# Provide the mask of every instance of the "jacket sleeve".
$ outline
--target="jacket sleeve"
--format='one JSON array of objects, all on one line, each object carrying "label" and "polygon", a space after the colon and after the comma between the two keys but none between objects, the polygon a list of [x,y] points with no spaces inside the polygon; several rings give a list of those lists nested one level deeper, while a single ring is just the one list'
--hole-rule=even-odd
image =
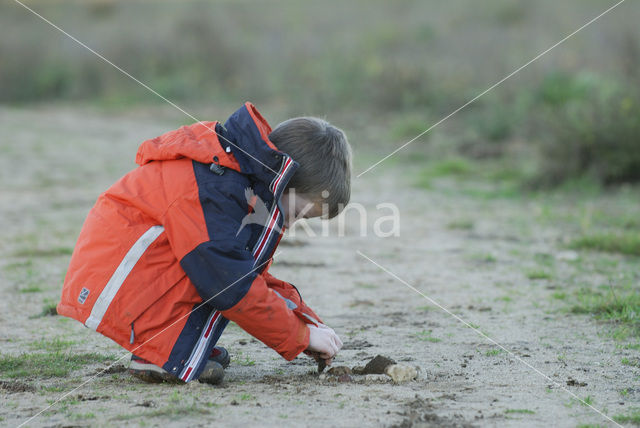
[{"label": "jacket sleeve", "polygon": [[248,227],[239,233],[242,219],[248,210],[242,205],[244,194],[241,189],[222,191],[226,186],[201,185],[199,195],[181,197],[170,206],[163,219],[165,231],[183,269],[204,301],[221,312],[224,316],[273,349],[286,359],[290,361],[309,346],[309,330],[302,318],[287,307],[287,302],[268,286],[263,275],[259,274],[261,266],[254,266],[253,256],[246,246],[250,232]]},{"label": "jacket sleeve", "polygon": [[312,324],[323,323],[319,316],[308,306],[305,303],[298,289],[293,284],[280,280],[266,271],[262,274],[268,287],[276,292],[281,298],[285,299],[288,307],[305,319],[305,322]]}]

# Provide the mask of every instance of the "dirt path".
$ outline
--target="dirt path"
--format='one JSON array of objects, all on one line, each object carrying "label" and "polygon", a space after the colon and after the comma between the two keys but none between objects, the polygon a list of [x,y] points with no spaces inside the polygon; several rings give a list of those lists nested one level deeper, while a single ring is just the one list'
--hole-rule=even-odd
[{"label": "dirt path", "polygon": [[[612,259],[621,275],[637,275],[639,263],[635,259],[567,251],[562,244],[570,229],[563,223],[553,221],[574,208],[568,201],[548,206],[548,201],[469,196],[455,191],[455,183],[445,180],[430,190],[415,189],[416,165],[401,170],[384,166],[354,181],[353,200],[367,208],[369,236],[360,236],[356,213],[350,213],[346,236],[310,237],[301,234],[284,239],[271,273],[297,285],[306,300],[346,342],[336,364],[351,366],[362,365],[379,353],[420,368],[418,380],[398,385],[355,377],[355,382],[343,383],[314,374],[315,365],[305,356],[288,363],[232,324],[221,340],[234,356],[223,387],[215,388],[194,382],[181,387],[142,384],[117,367],[77,390],[72,390],[109,364],[106,360],[72,365],[67,375],[37,376],[31,371],[16,375],[10,360],[26,351],[23,361],[40,361],[39,368],[50,369],[60,363],[60,355],[95,353],[129,360],[120,348],[77,323],[57,316],[39,316],[44,307],[57,299],[61,283],[80,224],[99,192],[132,166],[137,143],[167,129],[166,123],[148,118],[128,119],[75,111],[24,111],[1,109],[0,114],[0,269],[0,358],[0,424],[15,427],[69,391],[74,391],[34,420],[28,426],[208,426],[215,422],[228,426],[258,425],[263,426],[576,426],[582,424],[608,424],[606,419],[571,397],[558,383],[612,417],[640,405],[640,367],[621,364],[621,358],[638,359],[637,350],[623,348],[609,333],[610,327],[583,315],[569,314],[561,294],[577,283],[598,283],[609,274],[591,268]],[[361,252],[500,343],[524,361],[550,377],[550,381],[494,345],[357,253]],[[370,231],[377,216],[390,213],[375,207],[379,202],[395,202],[401,213],[400,237],[376,238]],[[317,233],[321,223],[310,223]]]}]

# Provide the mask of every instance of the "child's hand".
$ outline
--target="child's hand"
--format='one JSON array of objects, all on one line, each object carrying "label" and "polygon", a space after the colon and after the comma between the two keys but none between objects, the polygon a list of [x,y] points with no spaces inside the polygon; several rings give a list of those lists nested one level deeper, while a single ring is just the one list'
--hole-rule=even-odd
[{"label": "child's hand", "polygon": [[307,350],[318,353],[320,358],[327,360],[332,360],[342,346],[343,344],[333,329],[330,328],[320,323],[320,328],[312,325],[308,325],[310,332],[310,338]]},{"label": "child's hand", "polygon": [[343,345],[343,344],[341,340],[338,335],[337,335],[333,329],[326,325],[321,323],[318,323],[318,327],[322,329],[326,329],[329,330],[335,335],[336,343],[338,346],[338,351]]}]

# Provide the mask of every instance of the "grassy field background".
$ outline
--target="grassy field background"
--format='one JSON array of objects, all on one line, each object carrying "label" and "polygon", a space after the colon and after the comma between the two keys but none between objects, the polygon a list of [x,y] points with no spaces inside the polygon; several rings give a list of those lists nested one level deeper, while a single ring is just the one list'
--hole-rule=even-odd
[{"label": "grassy field background", "polygon": [[[362,177],[354,179],[353,199],[375,215],[377,202],[397,203],[403,225],[399,238],[360,237],[354,214],[347,238],[304,239],[291,255],[293,262],[273,265],[283,278],[301,282],[301,291],[350,344],[341,357],[350,365],[382,352],[421,366],[424,376],[409,385],[336,385],[309,375],[310,362],[280,362],[235,326],[226,337],[234,358],[226,388],[213,394],[198,384],[181,390],[139,384],[119,368],[49,409],[33,426],[71,423],[83,425],[146,425],[202,423],[216,417],[229,425],[261,421],[270,426],[331,411],[330,424],[409,425],[434,418],[441,424],[603,426],[607,421],[557,387],[518,380],[536,377],[516,361],[475,337],[427,302],[391,290],[400,286],[353,255],[360,248],[510,348],[531,356],[531,363],[620,423],[640,425],[640,169],[640,3],[628,1]],[[223,120],[245,100],[253,101],[273,125],[294,115],[322,115],[346,131],[354,148],[356,175],[615,3],[601,0],[448,2],[399,1],[253,2],[61,0],[53,2],[31,1],[26,4],[201,120]],[[0,6],[0,338],[1,424],[17,425],[123,354],[115,345],[53,312],[81,223],[100,192],[133,167],[138,143],[192,121],[13,2],[2,2]],[[271,403],[271,411],[258,410],[257,403]],[[379,312],[391,321],[379,323]],[[498,409],[488,397],[499,398]]]}]

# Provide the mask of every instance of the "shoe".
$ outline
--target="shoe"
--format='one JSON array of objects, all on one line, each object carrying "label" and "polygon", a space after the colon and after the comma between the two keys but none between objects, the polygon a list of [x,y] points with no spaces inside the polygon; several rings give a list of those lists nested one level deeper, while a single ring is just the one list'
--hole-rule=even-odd
[{"label": "shoe", "polygon": [[227,368],[230,363],[230,356],[228,352],[225,348],[221,347],[214,347],[214,348],[209,358],[210,361],[214,361],[220,364],[223,368]]},{"label": "shoe", "polygon": [[204,369],[198,378],[199,382],[215,385],[222,383],[224,376],[224,369],[222,365],[216,361],[209,359],[206,364]]},{"label": "shoe", "polygon": [[162,368],[142,358],[132,355],[129,367],[129,373],[134,376],[146,382],[153,383],[160,383],[164,382],[180,384],[184,382],[177,377],[171,374]]}]

